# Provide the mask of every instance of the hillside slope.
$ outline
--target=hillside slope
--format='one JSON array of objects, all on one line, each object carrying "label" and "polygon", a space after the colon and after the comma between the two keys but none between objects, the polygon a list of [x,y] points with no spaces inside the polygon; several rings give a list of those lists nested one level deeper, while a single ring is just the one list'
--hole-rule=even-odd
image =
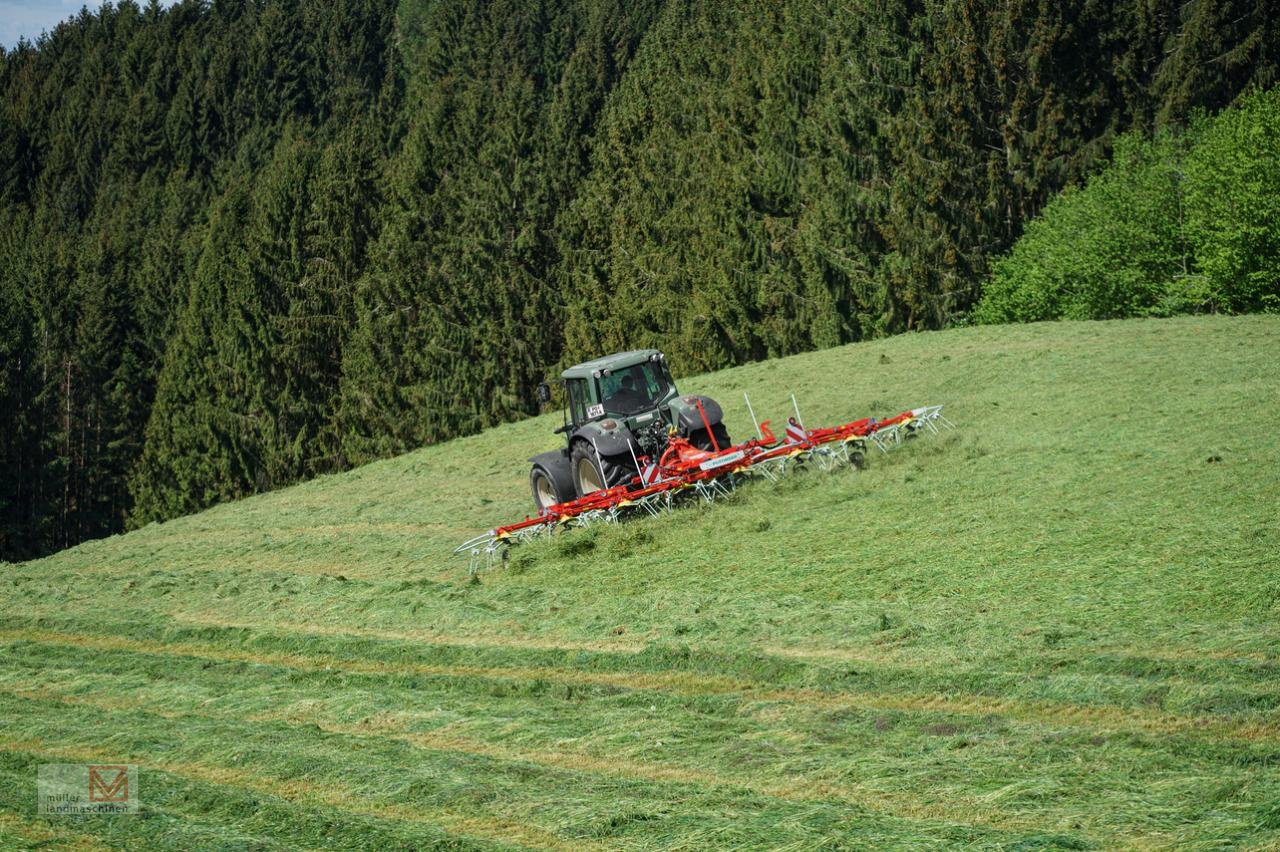
[{"label": "hillside slope", "polygon": [[[1177,131],[1199,110],[1218,112],[1252,86],[1272,87],[1280,77],[1280,30],[1267,0],[1125,0],[995,4],[933,0],[887,5],[866,0],[744,0],[730,4],[669,0],[183,0],[167,4],[93,3],[41,41],[0,52],[0,559],[25,559],[523,418],[538,407],[532,390],[551,366],[624,344],[662,347],[687,374],[906,331],[953,326],[975,303],[990,268],[1049,199],[1100,167],[1121,132]],[[1200,296],[1175,303],[1195,312],[1242,305]],[[1237,206],[1239,182],[1213,179]]]},{"label": "hillside slope", "polygon": [[[744,388],[761,414],[780,419],[794,390],[810,423],[945,402],[959,432],[917,443],[861,472],[813,473],[741,490],[732,502],[554,540],[522,550],[473,586],[450,549],[469,534],[528,512],[525,457],[553,445],[556,414],[529,420],[0,570],[0,843],[237,847],[495,845],[547,847],[969,844],[1074,847],[1185,843],[1280,844],[1280,574],[1280,440],[1273,424],[1280,389],[1280,317],[1246,317],[992,327],[896,337],[736,368],[681,383],[724,400],[735,436],[746,434]],[[46,823],[31,814],[36,764],[68,761],[137,762],[146,817]]]}]

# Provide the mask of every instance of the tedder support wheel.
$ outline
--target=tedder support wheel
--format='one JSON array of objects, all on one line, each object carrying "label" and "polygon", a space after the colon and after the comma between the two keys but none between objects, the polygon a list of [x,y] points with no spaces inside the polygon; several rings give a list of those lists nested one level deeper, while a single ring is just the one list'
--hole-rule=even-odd
[{"label": "tedder support wheel", "polygon": [[589,441],[579,440],[574,442],[570,455],[570,469],[575,488],[579,497],[602,489],[616,486],[629,480],[636,473],[629,457],[604,455],[598,455],[595,448]]}]

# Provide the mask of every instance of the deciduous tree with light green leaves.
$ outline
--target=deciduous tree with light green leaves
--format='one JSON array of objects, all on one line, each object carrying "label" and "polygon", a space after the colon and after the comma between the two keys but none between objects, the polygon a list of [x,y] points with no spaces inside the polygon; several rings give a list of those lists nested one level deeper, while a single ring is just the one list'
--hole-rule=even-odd
[{"label": "deciduous tree with light green leaves", "polygon": [[1238,104],[1213,118],[1201,117],[1185,132],[1161,132],[1152,140],[1137,132],[1118,139],[1113,159],[1080,189],[1069,189],[1049,204],[1007,255],[998,261],[974,315],[981,322],[1093,319],[1203,312],[1244,312],[1280,309],[1280,90],[1247,93]]}]

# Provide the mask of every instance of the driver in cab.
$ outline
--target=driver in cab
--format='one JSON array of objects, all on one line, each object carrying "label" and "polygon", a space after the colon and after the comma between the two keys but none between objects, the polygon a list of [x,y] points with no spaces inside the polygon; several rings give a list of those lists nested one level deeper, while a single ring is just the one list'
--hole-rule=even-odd
[{"label": "driver in cab", "polygon": [[623,412],[633,411],[647,403],[645,397],[636,389],[634,377],[628,374],[623,376],[619,387],[609,399],[612,407]]}]

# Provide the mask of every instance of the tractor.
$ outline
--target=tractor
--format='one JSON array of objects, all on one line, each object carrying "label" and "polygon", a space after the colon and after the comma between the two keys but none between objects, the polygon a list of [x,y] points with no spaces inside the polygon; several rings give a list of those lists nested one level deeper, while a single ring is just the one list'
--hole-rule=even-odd
[{"label": "tractor", "polygon": [[[534,502],[539,513],[553,505],[572,501],[591,493],[631,482],[646,460],[658,460],[673,433],[702,450],[717,450],[731,446],[720,405],[706,396],[680,395],[661,351],[646,349],[619,353],[582,363],[564,370],[561,377],[565,392],[564,423],[554,432],[565,436],[565,446],[531,457],[530,485]],[[551,389],[545,382],[538,386],[538,399],[545,404],[551,400]]]}]

